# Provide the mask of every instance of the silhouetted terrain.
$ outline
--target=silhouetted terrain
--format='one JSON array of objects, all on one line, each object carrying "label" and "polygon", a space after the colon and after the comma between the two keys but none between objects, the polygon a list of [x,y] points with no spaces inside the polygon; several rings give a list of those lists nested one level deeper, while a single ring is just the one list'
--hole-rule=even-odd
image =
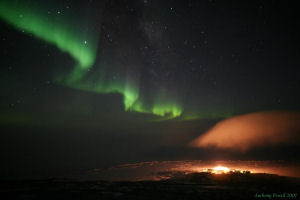
[{"label": "silhouetted terrain", "polygon": [[[157,181],[121,181],[117,182],[105,181],[79,181],[64,179],[33,180],[15,181],[0,181],[0,199],[26,199],[30,200],[37,199],[70,199],[74,200],[81,199],[128,199],[132,200],[137,199],[220,199],[269,199],[268,195],[271,195],[273,199],[299,199],[300,185],[300,179],[296,178],[286,177],[269,174],[227,174],[215,175],[207,173],[194,173],[186,174],[182,172],[174,172],[169,179]],[[284,198],[275,197],[272,195],[285,195]],[[162,173],[162,175],[170,176],[167,171],[166,174]],[[296,195],[292,197],[286,197],[291,194]]]}]

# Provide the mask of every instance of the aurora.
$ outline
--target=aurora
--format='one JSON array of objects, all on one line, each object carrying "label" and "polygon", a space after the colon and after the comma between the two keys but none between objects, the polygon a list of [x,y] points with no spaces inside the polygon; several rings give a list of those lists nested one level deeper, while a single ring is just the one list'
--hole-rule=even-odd
[{"label": "aurora", "polygon": [[[41,11],[40,7],[36,7],[32,4],[23,4],[19,2],[15,1],[0,1],[0,17],[8,23],[15,27],[16,29],[21,30],[27,31],[31,33],[36,37],[48,43],[55,45],[59,49],[64,52],[66,52],[70,55],[79,63],[78,67],[83,68],[83,69],[92,67],[93,63],[94,63],[97,51],[97,41],[98,39],[96,35],[85,32],[79,34],[79,29],[75,33],[71,31],[75,29],[63,20],[62,19],[60,23],[56,21],[56,17],[50,17],[45,14]],[[87,37],[89,42],[87,44]]]},{"label": "aurora", "polygon": [[[175,118],[180,121],[187,121],[201,119],[220,119],[232,117],[236,113],[227,105],[221,106],[224,104],[223,97],[218,94],[208,94],[197,87],[197,83],[188,83],[193,86],[179,86],[177,78],[182,75],[175,71],[173,72],[178,75],[170,79],[169,75],[170,71],[164,72],[164,68],[168,67],[172,69],[169,63],[172,59],[165,59],[162,54],[156,55],[154,60],[147,61],[148,58],[141,57],[139,48],[130,46],[130,41],[127,42],[123,35],[128,35],[125,37],[131,37],[131,32],[124,33],[121,31],[115,34],[115,40],[125,43],[118,47],[111,47],[114,43],[110,37],[112,37],[104,27],[110,19],[106,19],[104,13],[104,9],[97,9],[97,20],[93,19],[92,15],[80,10],[72,11],[67,8],[62,9],[55,4],[42,5],[39,1],[0,1],[0,19],[12,26],[19,31],[31,34],[38,40],[55,47],[73,60],[73,63],[61,64],[58,59],[55,66],[50,66],[53,72],[52,80],[55,84],[78,90],[102,94],[121,94],[124,111],[153,115],[153,121],[169,120]],[[143,30],[153,48],[152,52],[159,52],[161,47],[157,47],[156,41],[152,37],[146,30]],[[92,12],[92,8],[87,5],[84,9]],[[144,45],[143,50],[149,52],[149,47]],[[159,63],[153,64],[155,59],[160,59]],[[197,88],[195,91],[187,89],[190,87]],[[154,69],[163,70],[158,74]],[[145,71],[150,71],[150,74],[146,75]],[[133,54],[129,57],[126,57],[127,54]],[[109,39],[106,43],[104,39]],[[134,60],[132,64],[130,60]],[[199,88],[203,87],[199,84]],[[161,80],[154,80],[158,78]]]},{"label": "aurora", "polygon": [[[254,184],[265,180],[268,191],[286,185],[284,191],[297,192],[299,184],[292,188],[294,177],[300,177],[300,106],[299,51],[298,8],[296,4],[256,0],[247,3],[243,1],[229,2],[212,0],[206,1],[154,0],[0,0],[0,53],[1,57],[0,78],[0,128],[1,138],[0,193],[3,197],[30,198],[81,198],[85,194],[91,198],[102,199],[150,197],[161,196],[157,189],[168,190],[170,194],[162,196],[167,199],[209,197],[217,199],[226,193],[230,194],[228,198],[238,199],[252,197],[251,191],[258,191],[264,184]],[[242,180],[244,190],[236,195],[234,189]],[[216,193],[216,187],[209,188],[211,184],[227,187]],[[193,182],[194,188],[185,186]],[[209,191],[199,192],[199,187]]]},{"label": "aurora", "polygon": [[24,4],[14,1],[2,1],[0,4],[0,17],[9,24],[20,30],[24,30],[34,35],[35,37],[55,46],[60,50],[72,56],[77,63],[73,68],[73,70],[67,74],[61,75],[57,75],[54,79],[56,83],[68,86],[72,88],[99,93],[119,93],[123,95],[123,101],[125,110],[152,114],[162,117],[167,117],[168,119],[180,116],[182,112],[181,106],[177,103],[172,103],[168,104],[168,98],[164,97],[163,99],[159,98],[152,106],[145,106],[143,102],[139,99],[139,85],[137,81],[132,81],[130,76],[129,78],[111,81],[111,77],[106,77],[106,82],[108,78],[110,83],[104,83],[99,76],[96,86],[85,80],[84,80],[89,73],[89,69],[97,67],[101,68],[101,66],[96,66],[95,62],[96,58],[99,53],[97,49],[100,32],[94,33],[87,31],[82,32],[81,29],[88,29],[87,24],[89,23],[83,23],[81,28],[72,27],[69,22],[73,16],[69,15],[63,17],[59,16],[61,18],[58,22],[57,17],[50,16],[46,14],[46,9],[43,9],[40,5],[36,6],[32,4]]}]

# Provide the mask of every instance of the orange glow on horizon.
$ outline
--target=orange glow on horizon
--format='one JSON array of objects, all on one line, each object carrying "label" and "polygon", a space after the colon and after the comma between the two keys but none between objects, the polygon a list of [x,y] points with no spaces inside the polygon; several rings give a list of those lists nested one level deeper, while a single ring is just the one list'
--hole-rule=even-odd
[{"label": "orange glow on horizon", "polygon": [[218,166],[214,168],[213,169],[212,173],[216,174],[220,174],[227,173],[231,170],[229,168],[221,166]]},{"label": "orange glow on horizon", "polygon": [[239,173],[246,174],[253,173],[253,171],[248,169],[247,170],[243,170],[231,168],[226,167],[222,166],[216,166],[218,167],[210,168],[206,168],[202,169],[202,173],[203,172],[214,174],[224,174],[235,173]]}]

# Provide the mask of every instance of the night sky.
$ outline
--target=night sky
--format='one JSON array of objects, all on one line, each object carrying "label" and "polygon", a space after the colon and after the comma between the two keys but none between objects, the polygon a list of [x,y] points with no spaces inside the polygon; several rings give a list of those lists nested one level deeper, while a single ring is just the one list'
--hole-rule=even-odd
[{"label": "night sky", "polygon": [[246,152],[227,151],[207,148],[191,148],[187,144],[221,121],[236,116],[250,113],[272,111],[297,113],[300,109],[300,55],[299,8],[291,2],[287,3],[272,1],[245,1],[149,0],[75,0],[49,0],[45,1],[33,0],[22,1],[12,0],[1,0],[0,5],[0,53],[1,57],[0,80],[0,138],[1,174],[15,177],[56,174],[63,171],[87,169],[125,163],[158,160],[202,159],[299,160],[300,147],[299,140],[291,144],[281,144],[254,148]]}]

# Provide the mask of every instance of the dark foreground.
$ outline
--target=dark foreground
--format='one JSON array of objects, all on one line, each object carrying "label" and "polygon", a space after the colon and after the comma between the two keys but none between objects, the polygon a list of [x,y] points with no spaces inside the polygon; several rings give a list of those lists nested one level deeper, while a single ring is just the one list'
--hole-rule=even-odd
[{"label": "dark foreground", "polygon": [[45,200],[52,199],[68,199],[73,200],[82,199],[86,200],[93,199],[128,199],[132,200],[139,199],[198,199],[208,199],[206,200],[216,199],[299,199],[300,191],[300,179],[296,178],[290,178],[267,174],[226,174],[216,175],[205,173],[194,173],[190,174],[178,173],[174,173],[171,178],[166,180],[154,181],[117,182],[99,181],[76,181],[61,179],[14,181],[0,181],[0,199],[29,199],[27,200],[41,199]]}]

